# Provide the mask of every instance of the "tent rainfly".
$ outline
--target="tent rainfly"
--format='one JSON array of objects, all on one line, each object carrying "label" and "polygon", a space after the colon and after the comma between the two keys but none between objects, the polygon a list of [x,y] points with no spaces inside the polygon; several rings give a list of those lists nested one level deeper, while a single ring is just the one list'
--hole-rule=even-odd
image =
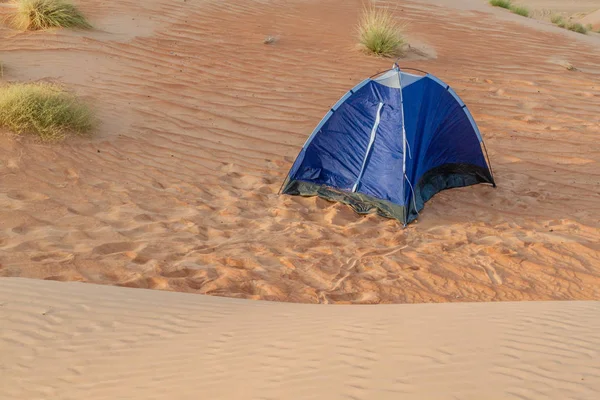
[{"label": "tent rainfly", "polygon": [[449,86],[431,74],[417,75],[404,72],[395,63],[392,69],[365,80],[346,93],[327,113],[305,143],[282,186],[282,193],[291,195],[316,196],[347,204],[360,214],[375,212],[382,216],[399,220],[405,226],[417,218],[425,203],[441,190],[481,183],[495,184],[492,172],[484,156],[485,147],[479,129],[465,104]]}]

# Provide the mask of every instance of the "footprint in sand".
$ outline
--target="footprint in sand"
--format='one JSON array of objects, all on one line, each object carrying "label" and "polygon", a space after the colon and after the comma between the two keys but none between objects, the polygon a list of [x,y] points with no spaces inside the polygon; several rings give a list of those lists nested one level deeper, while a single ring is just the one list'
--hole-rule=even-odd
[{"label": "footprint in sand", "polygon": [[152,182],[152,186],[157,189],[163,190],[166,189],[166,186],[160,182],[155,180],[155,181]]},{"label": "footprint in sand", "polygon": [[37,256],[31,257],[31,261],[45,263],[58,263],[72,260],[74,258],[74,254],[65,252],[57,251],[59,252],[55,252],[43,254]]},{"label": "footprint in sand", "polygon": [[155,218],[148,214],[138,214],[140,215],[136,215],[133,219],[137,222],[151,222],[155,221]]},{"label": "footprint in sand", "polygon": [[17,234],[20,235],[24,235],[30,232],[35,230],[35,227],[34,227],[30,225],[23,224],[12,228],[12,232]]},{"label": "footprint in sand", "polygon": [[6,195],[8,198],[16,200],[25,201],[36,201],[48,199],[48,196],[44,195],[40,193],[25,191],[9,191]]},{"label": "footprint in sand", "polygon": [[97,254],[104,255],[134,251],[142,246],[131,242],[114,242],[112,243],[107,243],[97,246],[93,249],[93,253]]}]

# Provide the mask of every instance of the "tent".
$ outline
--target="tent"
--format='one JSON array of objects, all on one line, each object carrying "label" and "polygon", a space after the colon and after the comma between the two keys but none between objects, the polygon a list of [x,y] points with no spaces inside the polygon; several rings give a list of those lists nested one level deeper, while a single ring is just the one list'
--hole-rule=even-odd
[{"label": "tent", "polygon": [[282,185],[280,192],[291,195],[316,196],[345,203],[361,214],[375,212],[382,216],[397,219],[405,225],[417,218],[425,203],[441,190],[481,183],[495,184],[492,172],[484,156],[482,136],[465,104],[449,86],[431,74],[411,74],[394,64],[393,68],[365,80],[346,93],[327,113],[306,141]]}]

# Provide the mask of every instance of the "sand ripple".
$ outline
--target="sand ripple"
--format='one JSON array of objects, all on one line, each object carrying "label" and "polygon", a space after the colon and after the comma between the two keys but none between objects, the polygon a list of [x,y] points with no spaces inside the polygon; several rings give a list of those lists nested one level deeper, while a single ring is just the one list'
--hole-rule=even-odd
[{"label": "sand ripple", "polygon": [[[419,222],[404,230],[397,222],[373,216],[359,217],[346,207],[321,200],[278,196],[277,190],[306,137],[331,104],[359,79],[390,66],[390,61],[365,57],[354,50],[353,30],[360,2],[181,1],[152,0],[143,4],[127,1],[108,3],[92,1],[81,5],[98,29],[89,33],[58,32],[22,34],[0,27],[0,52],[8,80],[47,79],[67,83],[97,108],[103,123],[94,140],[73,140],[61,146],[41,145],[0,135],[0,275],[89,282],[249,298],[301,302],[422,302],[600,298],[600,115],[600,49],[560,31],[543,32],[489,15],[405,2],[398,12],[411,21],[413,37],[435,48],[436,59],[408,61],[408,66],[429,70],[451,84],[469,106],[484,134],[499,186],[496,190],[484,186],[445,191],[428,203]],[[262,44],[268,34],[280,37],[274,44]],[[566,71],[561,62],[568,61],[578,70]]]}]

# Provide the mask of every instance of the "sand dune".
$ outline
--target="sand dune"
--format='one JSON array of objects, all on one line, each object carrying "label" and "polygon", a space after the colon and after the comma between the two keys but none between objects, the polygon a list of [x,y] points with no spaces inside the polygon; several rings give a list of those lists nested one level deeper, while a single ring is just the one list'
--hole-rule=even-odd
[{"label": "sand dune", "polygon": [[290,304],[231,299],[73,283],[64,283],[10,278],[0,280],[0,372],[0,399],[11,399],[195,399],[199,398],[222,399],[466,399],[596,399],[600,388],[600,304],[596,302],[511,302],[487,304],[438,304],[359,306],[333,306]]},{"label": "sand dune", "polygon": [[586,13],[595,10],[598,6],[598,2],[595,0],[566,0],[568,1],[560,0],[514,0],[513,3],[526,6],[533,10],[540,10],[555,13],[573,14]]},{"label": "sand dune", "polygon": [[[64,31],[21,33],[0,27],[0,56],[5,66],[5,80],[51,80],[67,84],[97,109],[102,123],[94,139],[72,139],[61,145],[37,144],[29,140],[0,135],[0,275],[79,281],[237,297],[298,302],[377,303],[600,298],[600,114],[600,46],[593,38],[549,26],[543,33],[520,22],[523,18],[487,7],[473,11],[420,2],[403,2],[396,13],[410,22],[410,39],[431,48],[433,58],[407,61],[402,65],[428,70],[452,85],[470,108],[483,133],[499,188],[477,187],[445,191],[428,203],[419,221],[405,230],[397,222],[374,216],[359,217],[344,206],[310,198],[278,196],[277,191],[303,142],[328,108],[355,82],[391,66],[391,61],[367,57],[356,51],[353,33],[361,1],[205,1],[169,2],[164,0],[105,2],[91,0],[80,4],[97,29],[88,33]],[[268,34],[279,37],[271,46],[262,43]],[[569,72],[562,66],[569,62],[577,69]]]},{"label": "sand dune", "polygon": [[581,19],[581,23],[588,25],[586,24],[588,24],[592,25],[593,29],[598,30],[600,30],[600,9],[588,14]]}]

